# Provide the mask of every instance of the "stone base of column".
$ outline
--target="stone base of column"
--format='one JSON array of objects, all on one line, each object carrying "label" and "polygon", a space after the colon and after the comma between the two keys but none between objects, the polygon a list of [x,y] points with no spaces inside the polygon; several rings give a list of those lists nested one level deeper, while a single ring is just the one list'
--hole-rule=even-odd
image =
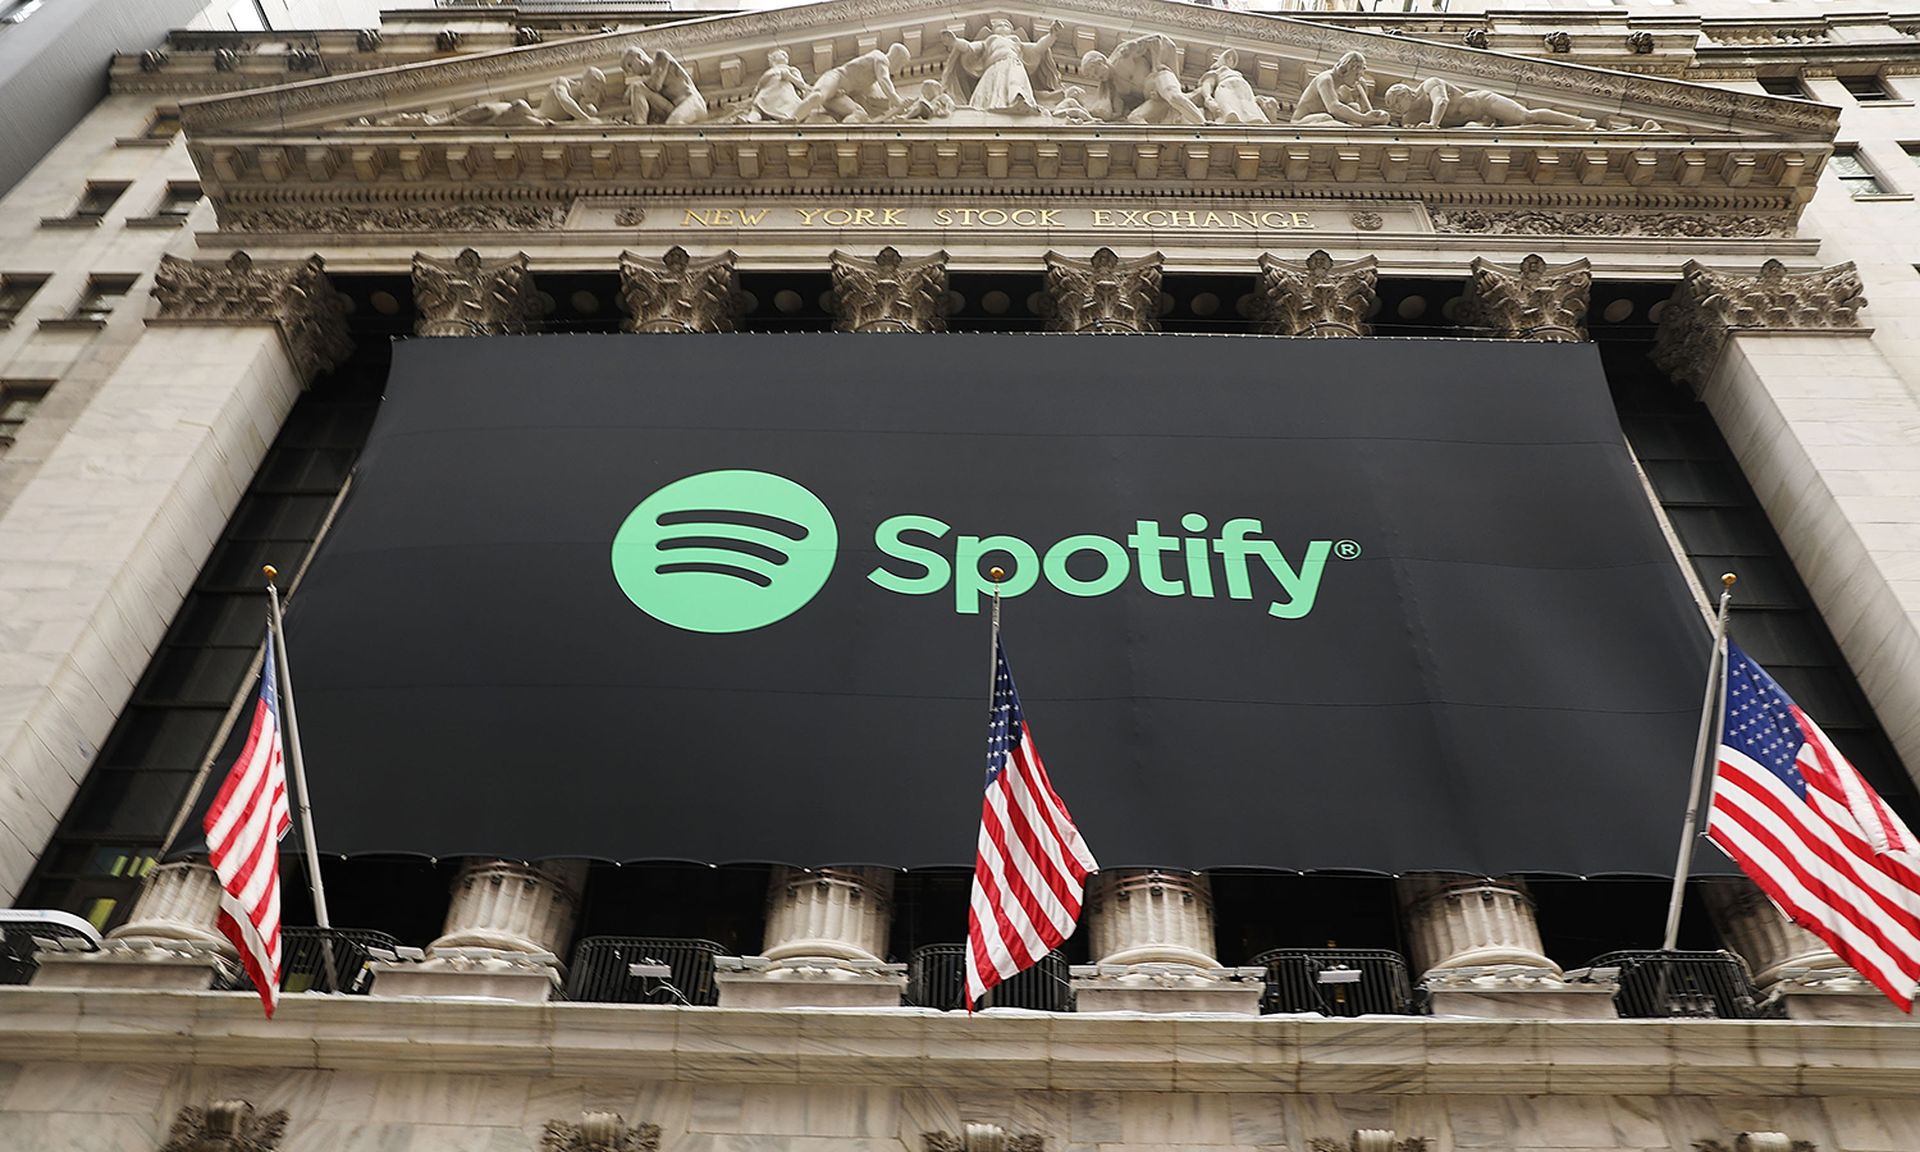
[{"label": "stone base of column", "polygon": [[907,982],[906,965],[866,960],[849,960],[826,957],[799,957],[775,960],[760,956],[715,958],[719,1007],[762,1009],[802,1007],[871,1008],[896,1008],[901,1005]]},{"label": "stone base of column", "polygon": [[562,985],[560,960],[551,953],[479,948],[436,948],[431,956],[421,960],[375,961],[369,965],[375,976],[368,995],[378,998],[435,998],[480,999],[534,1004],[556,998]]},{"label": "stone base of column", "polygon": [[1771,999],[1783,1003],[1788,1019],[1805,1021],[1886,1023],[1913,1019],[1901,1011],[1878,989],[1850,969],[1783,969],[1771,989]]},{"label": "stone base of column", "polygon": [[1617,1013],[1613,997],[1617,988],[1611,983],[1570,983],[1553,970],[1530,966],[1498,965],[1441,969],[1429,972],[1422,982],[1428,992],[1431,1011],[1436,1016],[1518,1020],[1616,1019]]},{"label": "stone base of column", "polygon": [[1201,1013],[1257,1015],[1265,987],[1266,970],[1262,967],[1204,968],[1181,964],[1145,963],[1125,965],[1103,964],[1072,967],[1071,971],[1077,1013],[1128,1012],[1156,1014]]},{"label": "stone base of column", "polygon": [[107,940],[100,951],[88,953],[41,950],[37,955],[37,968],[30,984],[42,988],[109,988],[178,991],[202,991],[228,986],[239,977],[239,967],[217,946],[185,941],[143,939]]}]

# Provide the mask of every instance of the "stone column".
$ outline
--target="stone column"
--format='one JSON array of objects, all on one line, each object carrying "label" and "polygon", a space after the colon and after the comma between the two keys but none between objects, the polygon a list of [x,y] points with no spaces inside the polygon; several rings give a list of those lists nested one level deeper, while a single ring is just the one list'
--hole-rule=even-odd
[{"label": "stone column", "polygon": [[180,862],[159,865],[148,875],[126,923],[108,934],[101,951],[93,953],[42,952],[32,984],[45,987],[134,987],[179,990],[205,990],[236,975],[236,951],[217,929],[222,888],[213,869],[204,863]]},{"label": "stone column", "polygon": [[835,250],[831,256],[837,331],[868,333],[945,331],[948,287],[947,254],[943,249],[923,258],[907,259],[890,245],[870,259]]},{"label": "stone column", "polygon": [[1159,331],[1162,255],[1157,251],[1141,257],[1123,260],[1111,248],[1101,247],[1087,260],[1070,258],[1051,251],[1045,254],[1049,330],[1069,332],[1150,332]]},{"label": "stone column", "polygon": [[527,333],[543,315],[525,252],[502,258],[485,258],[469,247],[450,260],[415,253],[412,270],[416,311],[415,331],[418,336],[471,336]]},{"label": "stone column", "polygon": [[565,952],[570,942],[587,871],[586,861],[570,860],[529,864],[477,857],[465,863],[454,881],[442,934],[430,944],[423,961],[375,962],[374,996],[483,997],[522,1001],[544,1001],[560,986]]},{"label": "stone column", "polygon": [[158,643],[296,399],[309,380],[350,353],[345,302],[331,289],[319,260],[266,264],[239,252],[217,265],[164,258],[150,283],[157,310],[30,480],[0,512],[0,551],[19,572],[5,599],[10,635],[26,638],[0,654],[0,785],[9,802],[0,806],[0,904],[13,901],[132,689],[132,682]]},{"label": "stone column", "polygon": [[1544,341],[1587,341],[1584,319],[1588,308],[1591,277],[1589,261],[1583,258],[1566,264],[1549,265],[1539,255],[1528,255],[1518,266],[1501,264],[1480,258],[1473,261],[1461,319],[1469,325],[1486,329],[1499,338]]},{"label": "stone column", "polygon": [[1256,1013],[1264,985],[1264,968],[1225,969],[1215,957],[1212,894],[1205,875],[1138,869],[1105,870],[1089,878],[1083,914],[1094,964],[1073,970],[1078,1011],[1087,1012],[1123,1010],[1166,1013],[1194,1011]]},{"label": "stone column", "polygon": [[897,1007],[905,986],[905,965],[885,963],[892,916],[893,873],[883,868],[829,868],[813,870],[777,866],[770,877],[763,948],[759,957],[720,957],[718,976],[721,1007],[777,1007],[808,1006]]},{"label": "stone column", "polygon": [[656,260],[628,252],[621,253],[621,303],[628,315],[622,331],[641,333],[714,333],[735,331],[742,302],[735,265],[735,254],[730,250],[715,256],[695,259],[677,245]]},{"label": "stone column", "polygon": [[1303,261],[1282,260],[1270,254],[1261,255],[1261,328],[1265,333],[1289,336],[1324,337],[1359,337],[1371,333],[1366,321],[1378,303],[1375,291],[1377,260],[1371,256],[1348,262],[1335,262],[1328,252],[1319,249]]},{"label": "stone column", "polygon": [[1513,878],[1469,880],[1427,876],[1402,878],[1397,883],[1414,970],[1431,995],[1435,1014],[1509,1018],[1612,1018],[1612,988],[1604,985],[1571,985],[1563,981],[1560,969],[1544,953],[1533,904],[1523,881]]},{"label": "stone column", "polygon": [[1743,878],[1709,882],[1701,890],[1724,944],[1747,961],[1757,992],[1783,1000],[1790,1019],[1843,1021],[1904,1019],[1891,1002],[1813,934],[1790,922],[1757,886]]}]

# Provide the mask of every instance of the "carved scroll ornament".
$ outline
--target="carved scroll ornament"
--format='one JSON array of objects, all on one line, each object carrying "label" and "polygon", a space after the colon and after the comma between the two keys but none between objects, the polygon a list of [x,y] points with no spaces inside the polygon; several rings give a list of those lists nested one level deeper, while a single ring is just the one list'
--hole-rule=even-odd
[{"label": "carved scroll ornament", "polygon": [[947,254],[943,250],[918,259],[907,259],[890,245],[870,259],[836,250],[830,254],[836,309],[835,329],[844,332],[936,332],[946,330]]},{"label": "carved scroll ornament", "polygon": [[1158,252],[1126,260],[1104,246],[1088,260],[1078,260],[1050,251],[1045,255],[1047,295],[1050,308],[1049,330],[1074,332],[1149,332],[1158,330],[1162,255]]},{"label": "carved scroll ornament", "polygon": [[1481,258],[1473,261],[1464,307],[1468,324],[1488,329],[1499,338],[1547,341],[1585,341],[1588,337],[1584,326],[1591,282],[1590,262],[1584,259],[1553,266],[1537,255],[1529,255],[1517,266],[1501,264]]},{"label": "carved scroll ornament", "polygon": [[623,323],[623,331],[663,333],[711,333],[735,331],[742,300],[732,251],[697,259],[676,245],[659,258],[645,258],[631,252],[621,253],[621,302],[629,318]]},{"label": "carved scroll ornament", "polygon": [[458,336],[527,333],[541,312],[525,252],[504,258],[486,259],[470,247],[449,261],[415,253],[412,267],[415,302],[417,307],[416,334],[423,336]]},{"label": "carved scroll ornament", "polygon": [[187,1107],[180,1110],[159,1152],[276,1152],[285,1133],[289,1115],[283,1109],[261,1114],[245,1100],[213,1101],[205,1107]]},{"label": "carved scroll ornament", "polygon": [[660,1127],[646,1123],[630,1124],[619,1114],[607,1112],[584,1112],[578,1121],[551,1120],[546,1123],[539,1152],[657,1152],[660,1144]]},{"label": "carved scroll ornament", "polygon": [[1378,301],[1375,290],[1377,258],[1370,256],[1354,261],[1336,262],[1324,249],[1311,254],[1305,261],[1289,261],[1265,253],[1260,257],[1263,330],[1277,335],[1323,337],[1358,337],[1370,333],[1366,320]]}]

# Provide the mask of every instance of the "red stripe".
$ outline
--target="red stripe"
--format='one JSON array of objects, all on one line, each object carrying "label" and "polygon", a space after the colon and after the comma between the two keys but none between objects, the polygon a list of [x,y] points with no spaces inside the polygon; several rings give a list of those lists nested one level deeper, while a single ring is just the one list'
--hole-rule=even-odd
[{"label": "red stripe", "polygon": [[[1037,750],[1030,761],[1024,743],[1013,758],[1021,770],[1016,775],[1018,785],[1030,799],[1032,807],[1042,822],[1041,827],[1033,829],[1034,835],[1055,850],[1046,857],[1049,882],[1071,918],[1077,919],[1080,908],[1078,889],[1085,874],[1055,822],[1055,814],[1049,803],[1051,791],[1047,784],[1044,767],[1038,759]],[[1064,874],[1051,862],[1056,855],[1066,870]]]},{"label": "red stripe", "polygon": [[1067,849],[1068,835],[1056,822],[1054,813],[1066,816],[1068,809],[1054,791],[1029,729],[1023,720],[1022,725],[1022,740],[1017,750],[1021,760],[1031,768],[1029,779],[1037,800],[1044,796],[1044,802],[1036,804],[1053,837],[1062,847],[1061,854],[1068,872],[1073,875],[1076,882],[1084,881],[1087,873],[1072,852]]},{"label": "red stripe", "polygon": [[[1078,902],[1071,894],[1048,849],[1048,843],[1032,826],[1014,790],[1026,788],[1020,762],[1022,758],[1016,754],[1010,773],[1003,773],[1001,781],[1012,832],[1019,840],[1031,860],[1039,877],[1070,918],[1078,918]],[[1042,909],[1038,900],[1031,897],[1021,902],[1030,912],[1030,919],[1043,938],[1058,933],[1053,926],[1053,917]],[[1029,888],[1022,879],[1021,890],[1025,893]],[[1061,846],[1055,841],[1052,846],[1057,853]],[[1056,939],[1049,942],[1050,947],[1060,942]]]},{"label": "red stripe", "polygon": [[[1005,834],[992,807],[989,803],[983,809],[983,824],[989,840],[999,852],[1004,868],[998,875],[989,866],[984,869],[986,894],[995,913],[995,927],[1008,952],[1019,969],[1023,970],[1037,961],[1014,923],[1008,908],[1014,904],[1025,910],[1031,907],[1032,898],[1020,876],[1007,859]],[[998,881],[1003,876],[1012,891],[1003,893]]]}]

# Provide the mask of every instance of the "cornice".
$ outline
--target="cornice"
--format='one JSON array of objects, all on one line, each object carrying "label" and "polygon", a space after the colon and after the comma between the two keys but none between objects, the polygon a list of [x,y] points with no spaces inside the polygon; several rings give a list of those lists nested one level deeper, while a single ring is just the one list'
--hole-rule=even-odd
[{"label": "cornice", "polygon": [[1770,1097],[1911,1097],[1920,1092],[1920,1065],[1908,1057],[1920,1033],[1913,1024],[1830,1024],[1781,1021],[1476,1021],[1412,1017],[1369,1020],[964,1014],[903,1009],[782,1011],[583,1004],[522,1004],[291,995],[283,998],[272,1022],[262,1022],[256,998],[239,994],[0,987],[0,1060],[130,1064],[152,1068],[353,1069],[363,1072],[503,1073],[745,1083],[866,1084],[884,1088],[960,1084],[976,1090],[1009,1089],[1363,1093],[1388,1096],[1512,1094],[1751,1097],[1761,1083]]}]

